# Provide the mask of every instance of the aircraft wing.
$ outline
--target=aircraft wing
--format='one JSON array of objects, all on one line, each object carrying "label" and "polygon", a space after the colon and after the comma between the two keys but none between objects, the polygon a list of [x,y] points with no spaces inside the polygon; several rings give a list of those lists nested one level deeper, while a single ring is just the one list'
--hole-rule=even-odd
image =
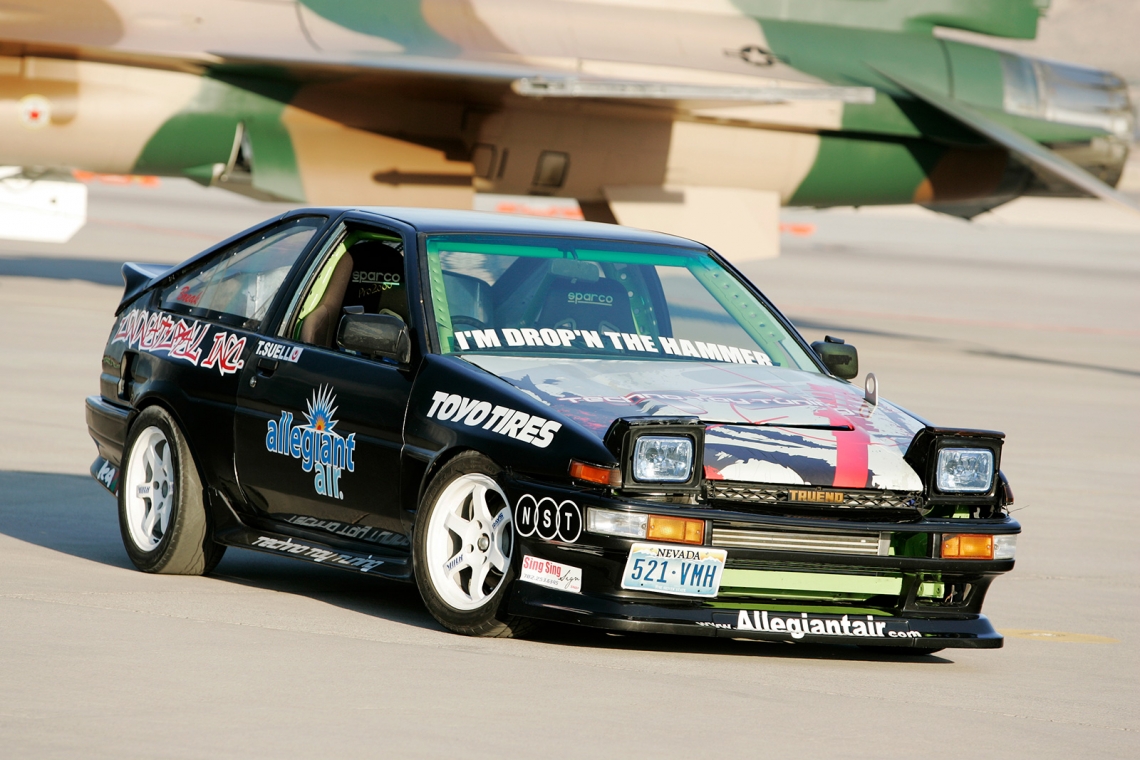
[{"label": "aircraft wing", "polygon": [[531,97],[586,98],[641,100],[708,101],[737,101],[759,103],[776,103],[825,100],[869,104],[875,101],[875,88],[868,87],[805,86],[799,83],[795,86],[754,86],[686,84],[650,81],[567,78],[549,79],[538,77],[527,77],[512,81],[512,90],[520,95]]},{"label": "aircraft wing", "polygon": [[941,94],[898,75],[876,68],[878,72],[918,99],[925,102],[1007,149],[1031,167],[1065,181],[1082,191],[1133,212],[1140,213],[1140,207],[1131,199],[1067,159],[1034,140],[988,117],[969,105],[951,97]]}]

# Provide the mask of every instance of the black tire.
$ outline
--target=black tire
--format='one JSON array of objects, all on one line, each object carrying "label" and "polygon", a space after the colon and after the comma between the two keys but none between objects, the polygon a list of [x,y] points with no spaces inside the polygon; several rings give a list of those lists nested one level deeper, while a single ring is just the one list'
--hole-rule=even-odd
[{"label": "black tire", "polygon": [[[149,407],[140,414],[131,427],[124,449],[118,498],[120,531],[128,557],[139,570],[151,573],[190,575],[202,575],[210,573],[222,558],[225,547],[213,541],[204,500],[204,493],[201,477],[182,432],[168,413],[160,407]],[[156,456],[162,460],[155,465],[147,461],[147,448]],[[162,499],[162,507],[158,507],[158,498]]]},{"label": "black tire", "polygon": [[[506,554],[505,572],[499,573],[491,567],[486,578],[495,578],[495,587],[473,608],[462,608],[451,602],[465,594],[476,595],[471,589],[472,576],[468,574],[466,591],[459,580],[459,592],[447,587],[448,580],[431,571],[428,558],[440,551],[429,551],[429,540],[435,539],[437,550],[441,540],[456,542],[455,557],[462,557],[465,548],[455,532],[440,533],[440,516],[433,522],[433,514],[449,508],[439,500],[451,486],[462,489],[466,483],[481,476],[497,482],[500,470],[490,459],[476,452],[464,452],[446,463],[433,478],[423,497],[416,518],[413,543],[413,562],[417,585],[427,610],[448,630],[464,635],[490,637],[518,637],[533,631],[537,626],[535,621],[507,614],[504,609],[507,595],[515,577],[513,558],[515,538],[510,506],[500,493],[488,492],[486,502],[498,515],[504,507],[508,513],[507,522],[499,538],[509,541],[509,550]],[[465,509],[472,510],[471,520],[475,520],[473,497],[468,496]],[[449,556],[453,550],[447,550],[440,556]],[[480,594],[486,586],[480,582]]]}]

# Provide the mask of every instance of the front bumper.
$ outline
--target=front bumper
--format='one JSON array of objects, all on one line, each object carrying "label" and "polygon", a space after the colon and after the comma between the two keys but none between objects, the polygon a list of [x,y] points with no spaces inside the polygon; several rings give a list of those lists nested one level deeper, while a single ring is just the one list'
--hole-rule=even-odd
[{"label": "front bumper", "polygon": [[[581,569],[580,592],[564,591],[522,581],[514,583],[508,609],[512,614],[619,631],[639,631],[797,642],[929,648],[1001,648],[1003,640],[980,610],[987,588],[995,577],[1014,568],[1014,560],[945,560],[936,556],[942,533],[1019,534],[1020,527],[1015,520],[916,520],[909,522],[871,522],[785,516],[618,498],[586,489],[556,488],[530,481],[507,482],[507,495],[516,506],[523,497],[576,502],[584,518],[589,507],[706,519],[706,545],[718,546],[718,534],[738,536],[749,531],[818,536],[873,536],[888,543],[890,553],[859,555],[728,546],[724,578],[785,579],[784,588],[778,583],[721,585],[716,597],[688,597],[622,589],[622,577],[632,545],[645,539],[618,538],[582,531],[575,541],[545,540],[536,534],[520,538],[514,554],[518,563],[527,556]],[[830,588],[861,592],[806,590],[800,579],[835,580]]]},{"label": "front bumper", "polygon": [[[824,615],[795,610],[793,605],[736,604],[667,606],[619,600],[585,593],[575,594],[548,589],[532,584],[517,582],[508,608],[512,614],[615,631],[661,633],[823,644],[849,644],[871,646],[927,648],[1001,648],[1004,638],[994,629],[985,615],[978,614],[955,618],[932,618],[889,616],[893,629],[882,633],[909,634],[892,636],[856,634],[857,630],[866,630],[867,615],[835,612]],[[771,630],[771,621],[797,618],[823,623],[834,621],[836,633],[793,632]],[[758,613],[768,625],[768,630],[755,626]],[[869,617],[886,625],[887,616],[881,613]],[[741,626],[742,615],[749,621],[750,628]],[[853,622],[863,623],[863,629],[854,629]],[[773,606],[785,609],[766,609]]]}]

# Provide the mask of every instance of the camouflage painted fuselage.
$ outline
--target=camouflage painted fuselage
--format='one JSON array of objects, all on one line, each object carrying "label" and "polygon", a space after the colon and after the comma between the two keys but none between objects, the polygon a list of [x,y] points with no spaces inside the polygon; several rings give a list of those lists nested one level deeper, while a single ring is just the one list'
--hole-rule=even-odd
[{"label": "camouflage painted fuselage", "polygon": [[[715,187],[775,193],[783,204],[820,206],[904,203],[984,207],[1028,191],[1066,192],[1065,187],[1045,184],[1001,149],[907,93],[882,72],[895,73],[969,105],[1033,139],[1054,146],[1110,184],[1118,178],[1131,125],[1123,83],[1101,74],[1094,88],[1111,107],[1085,113],[1060,109],[1049,98],[1023,98],[1035,86],[1044,94],[1055,71],[1010,55],[933,36],[934,24],[1011,37],[1033,37],[1041,3],[1031,0],[885,0],[871,4],[846,0],[522,0],[288,0],[257,2],[242,0],[20,0],[0,18],[0,164],[189,177],[262,197],[321,203],[362,203],[470,207],[472,192],[531,193],[578,198],[586,210],[627,188]],[[703,99],[535,98],[513,92],[512,81],[535,76],[731,87],[873,86],[873,103],[832,100],[750,103]]]}]

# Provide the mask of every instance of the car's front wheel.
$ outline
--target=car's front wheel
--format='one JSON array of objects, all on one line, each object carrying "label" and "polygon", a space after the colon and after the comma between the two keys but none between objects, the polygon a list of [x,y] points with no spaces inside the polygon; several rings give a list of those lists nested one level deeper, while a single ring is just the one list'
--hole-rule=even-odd
[{"label": "car's front wheel", "polygon": [[133,425],[127,439],[118,496],[121,535],[129,558],[138,569],[151,573],[201,575],[210,572],[221,559],[225,547],[214,542],[209,531],[200,475],[181,430],[167,412],[159,407],[150,407],[143,411]]},{"label": "car's front wheel", "polygon": [[424,602],[431,614],[449,630],[467,635],[507,637],[520,634],[531,627],[531,622],[506,614],[503,609],[507,591],[513,578],[514,529],[510,505],[497,480],[499,469],[486,457],[475,452],[465,452],[446,463],[434,478],[426,491],[417,516],[413,557],[417,583]]}]

